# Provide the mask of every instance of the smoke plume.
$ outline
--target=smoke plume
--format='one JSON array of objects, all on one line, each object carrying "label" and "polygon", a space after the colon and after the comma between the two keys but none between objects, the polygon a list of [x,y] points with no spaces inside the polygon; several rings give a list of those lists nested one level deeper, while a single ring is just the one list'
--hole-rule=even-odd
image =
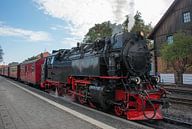
[{"label": "smoke plume", "polygon": [[127,12],[129,12],[128,16],[129,14],[129,25],[128,30],[130,31],[134,24],[134,20],[135,8],[135,0],[130,0],[129,5],[129,11]]},{"label": "smoke plume", "polygon": [[133,27],[134,23],[134,14],[135,10],[134,8],[135,4],[135,0],[112,0],[113,2],[113,11],[115,19],[114,19],[117,24],[120,24],[127,18],[124,16],[128,15],[129,17],[129,21],[128,30],[129,30]]}]

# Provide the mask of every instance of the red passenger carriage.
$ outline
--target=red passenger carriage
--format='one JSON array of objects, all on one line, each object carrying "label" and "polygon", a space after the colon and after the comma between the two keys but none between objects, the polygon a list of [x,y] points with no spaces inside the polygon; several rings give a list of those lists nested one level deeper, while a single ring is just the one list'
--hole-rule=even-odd
[{"label": "red passenger carriage", "polygon": [[3,77],[4,76],[9,77],[9,67],[8,66],[4,66],[2,72]]},{"label": "red passenger carriage", "polygon": [[20,65],[10,65],[9,68],[9,76],[10,78],[19,79],[20,77]]},{"label": "red passenger carriage", "polygon": [[3,75],[3,67],[0,67],[0,75]]},{"label": "red passenger carriage", "polygon": [[40,58],[42,59],[38,59],[30,61],[25,62],[20,64],[20,80],[27,83],[33,84],[35,85],[40,84],[41,80],[41,69],[42,65],[44,62],[44,58]]}]

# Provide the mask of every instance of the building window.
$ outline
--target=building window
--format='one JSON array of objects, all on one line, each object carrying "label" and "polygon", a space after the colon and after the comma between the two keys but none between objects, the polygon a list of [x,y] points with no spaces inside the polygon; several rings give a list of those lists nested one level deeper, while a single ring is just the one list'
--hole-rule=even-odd
[{"label": "building window", "polygon": [[167,42],[168,44],[172,44],[173,42],[173,37],[174,36],[171,35],[167,36]]},{"label": "building window", "polygon": [[183,13],[183,22],[186,23],[190,22],[191,20],[191,13],[190,12],[187,12]]}]

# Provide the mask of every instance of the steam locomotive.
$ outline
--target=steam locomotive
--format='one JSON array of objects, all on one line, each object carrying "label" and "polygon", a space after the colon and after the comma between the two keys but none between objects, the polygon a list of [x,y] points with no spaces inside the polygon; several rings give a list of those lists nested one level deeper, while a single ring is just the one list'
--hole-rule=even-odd
[{"label": "steam locomotive", "polygon": [[[158,85],[159,77],[150,75],[150,65],[152,56],[147,46],[147,42],[142,33],[132,33],[124,32],[122,33],[118,33],[109,38],[99,39],[92,43],[79,44],[78,42],[77,47],[69,49],[62,49],[55,51],[53,51],[51,55],[43,59],[34,61],[36,64],[28,65],[32,62],[28,63],[27,69],[31,68],[31,72],[27,72],[31,74],[32,72],[37,73],[29,76],[35,75],[40,77],[40,79],[36,81],[29,81],[27,82],[38,84],[42,90],[49,91],[54,91],[61,96],[67,95],[82,104],[86,104],[93,108],[98,108],[107,111],[112,109],[117,116],[125,117],[129,120],[163,119],[161,111],[162,108],[168,108],[169,104],[166,97],[166,91]],[[20,64],[19,68],[21,73],[25,73],[25,67],[27,63]],[[21,74],[25,77],[27,74]],[[21,81],[26,81],[25,78]],[[39,61],[41,65],[38,65]]]}]

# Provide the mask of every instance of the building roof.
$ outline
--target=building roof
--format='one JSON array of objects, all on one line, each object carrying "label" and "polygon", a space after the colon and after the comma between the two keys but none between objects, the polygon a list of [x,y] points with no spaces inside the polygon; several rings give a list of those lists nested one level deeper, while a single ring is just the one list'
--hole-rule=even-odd
[{"label": "building roof", "polygon": [[169,15],[174,8],[177,3],[179,3],[180,0],[175,0],[172,4],[168,9],[165,14],[164,14],[160,20],[156,25],[153,30],[149,35],[148,37],[149,39],[153,39],[153,37],[156,32],[164,21]]}]

